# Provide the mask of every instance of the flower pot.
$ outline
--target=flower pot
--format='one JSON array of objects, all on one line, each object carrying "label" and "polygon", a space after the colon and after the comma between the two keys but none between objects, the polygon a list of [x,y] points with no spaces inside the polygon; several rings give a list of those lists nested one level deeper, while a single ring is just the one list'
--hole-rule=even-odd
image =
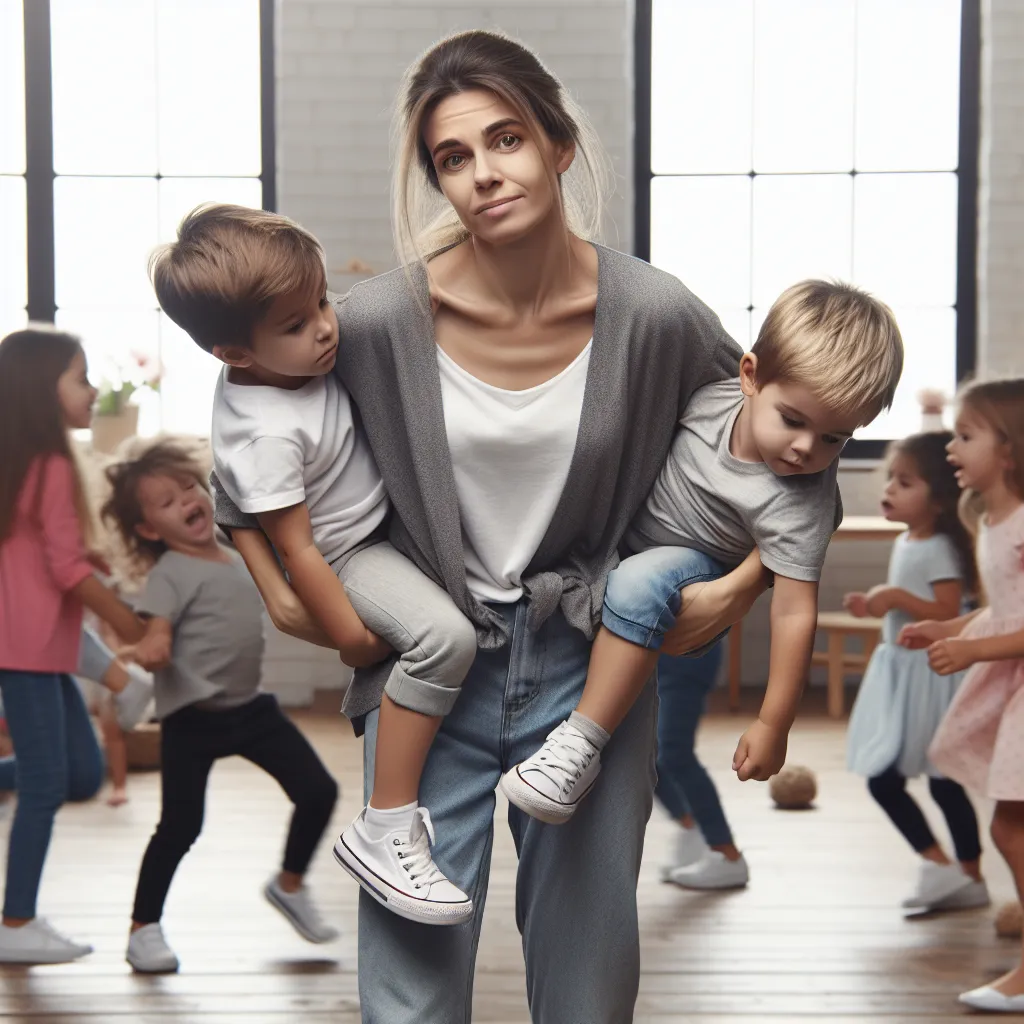
[{"label": "flower pot", "polygon": [[125,439],[135,436],[137,430],[139,410],[136,405],[126,405],[119,413],[112,415],[94,415],[92,422],[92,447],[100,452],[112,453]]}]

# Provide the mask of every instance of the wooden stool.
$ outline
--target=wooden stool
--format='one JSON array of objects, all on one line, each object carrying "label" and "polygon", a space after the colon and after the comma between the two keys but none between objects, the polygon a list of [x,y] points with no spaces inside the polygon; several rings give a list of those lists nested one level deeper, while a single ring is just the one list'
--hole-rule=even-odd
[{"label": "wooden stool", "polygon": [[[827,708],[830,717],[841,718],[844,712],[844,678],[846,669],[855,668],[863,672],[880,637],[883,620],[875,618],[857,618],[845,612],[823,612],[818,614],[817,629],[827,632],[827,650],[813,652],[811,665],[826,665],[828,670],[827,679]],[[845,652],[845,638],[850,635],[860,637],[862,644],[862,652]]]}]

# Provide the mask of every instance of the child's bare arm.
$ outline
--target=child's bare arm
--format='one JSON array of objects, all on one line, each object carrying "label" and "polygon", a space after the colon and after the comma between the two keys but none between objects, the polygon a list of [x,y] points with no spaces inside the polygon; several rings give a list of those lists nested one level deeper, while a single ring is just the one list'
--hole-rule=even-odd
[{"label": "child's bare arm", "polygon": [[807,677],[817,621],[817,583],[777,576],[771,606],[771,643],[768,686],[758,719],[741,738],[734,759],[734,767],[740,779],[765,780],[778,771],[785,762],[788,734],[794,720]]},{"label": "child's bare arm", "polygon": [[121,650],[119,655],[130,659],[149,671],[155,671],[166,667],[171,662],[173,643],[173,625],[169,619],[157,617],[147,619],[144,636],[136,643]]},{"label": "child's bare arm", "polygon": [[357,667],[372,664],[387,656],[391,648],[363,624],[356,613],[340,581],[314,544],[308,510],[304,502],[284,509],[261,513],[258,518],[271,543],[280,555],[296,594],[331,639],[347,665]]},{"label": "child's bare arm", "polygon": [[124,639],[130,642],[137,642],[142,639],[145,630],[142,620],[110,589],[94,576],[89,575],[74,587],[71,592],[81,601],[83,605],[112,627]]},{"label": "child's bare arm", "polygon": [[873,588],[865,596],[868,615],[880,617],[893,609],[899,609],[918,621],[925,620],[947,621],[956,618],[960,613],[962,605],[962,583],[954,579],[932,583],[933,599],[921,598],[902,588],[889,586],[884,584]]},{"label": "child's bare arm", "polygon": [[231,532],[232,541],[242,558],[262,597],[271,620],[277,629],[287,634],[325,648],[336,650],[336,645],[304,606],[287,580],[269,541],[262,530],[234,528]]}]

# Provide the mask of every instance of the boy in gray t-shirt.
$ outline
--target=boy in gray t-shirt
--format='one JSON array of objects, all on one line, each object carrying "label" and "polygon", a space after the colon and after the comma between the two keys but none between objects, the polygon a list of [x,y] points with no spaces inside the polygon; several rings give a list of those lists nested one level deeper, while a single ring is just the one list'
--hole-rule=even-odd
[{"label": "boy in gray t-shirt", "polygon": [[788,737],[809,665],[817,617],[817,586],[828,542],[842,516],[837,480],[837,460],[847,439],[891,405],[903,364],[902,340],[889,308],[850,285],[810,280],[787,289],[769,311],[753,349],[742,357],[739,378],[706,386],[690,399],[664,469],[625,537],[625,547],[634,553],[609,575],[599,635],[594,643],[585,691],[576,711],[550,735],[539,751],[503,776],[502,788],[512,803],[545,822],[567,821],[600,772],[600,752],[654,672],[663,638],[687,603],[699,599],[699,589],[685,594],[683,588],[719,577],[757,548],[762,562],[775,576],[771,615],[772,643],[767,691],[758,720],[741,737],[732,763],[740,779],[766,779],[783,767]]}]

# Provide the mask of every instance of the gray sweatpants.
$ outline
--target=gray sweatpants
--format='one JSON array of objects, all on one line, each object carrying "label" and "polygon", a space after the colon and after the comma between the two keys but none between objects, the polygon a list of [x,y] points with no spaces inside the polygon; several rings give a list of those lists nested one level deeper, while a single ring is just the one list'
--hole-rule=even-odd
[{"label": "gray sweatpants", "polygon": [[362,622],[394,648],[399,655],[385,684],[385,693],[397,704],[426,715],[443,716],[450,711],[476,655],[477,641],[475,628],[457,608],[446,592],[435,584],[387,542],[381,542],[334,563],[338,576]]}]

